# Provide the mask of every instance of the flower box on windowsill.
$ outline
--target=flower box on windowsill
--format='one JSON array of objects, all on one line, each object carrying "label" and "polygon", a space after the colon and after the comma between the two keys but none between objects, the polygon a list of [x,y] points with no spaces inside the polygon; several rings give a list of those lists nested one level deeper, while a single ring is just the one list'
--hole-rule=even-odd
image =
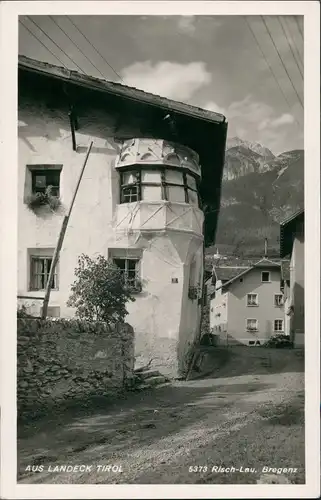
[{"label": "flower box on windowsill", "polygon": [[41,207],[49,207],[52,211],[56,211],[60,207],[61,203],[59,196],[53,195],[50,186],[43,192],[39,192],[33,193],[27,198],[26,202],[28,206],[31,210],[35,211]]},{"label": "flower box on windowsill", "polygon": [[258,330],[258,328],[254,327],[247,327],[247,331],[252,332],[257,332]]},{"label": "flower box on windowsill", "polygon": [[142,288],[142,283],[140,281],[136,281],[135,283],[128,284],[126,287],[128,291],[129,291],[133,294],[138,294],[142,292],[143,286]]}]

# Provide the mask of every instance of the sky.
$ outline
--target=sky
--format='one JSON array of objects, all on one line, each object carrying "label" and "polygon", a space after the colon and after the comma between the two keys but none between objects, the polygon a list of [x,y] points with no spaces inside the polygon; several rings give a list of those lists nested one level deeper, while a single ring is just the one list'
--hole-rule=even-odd
[{"label": "sky", "polygon": [[228,121],[228,136],[262,144],[276,154],[303,147],[303,18],[291,16],[180,16],[129,16],[20,16],[19,35],[19,54],[83,72],[89,75],[126,84],[150,92],[224,114]]}]

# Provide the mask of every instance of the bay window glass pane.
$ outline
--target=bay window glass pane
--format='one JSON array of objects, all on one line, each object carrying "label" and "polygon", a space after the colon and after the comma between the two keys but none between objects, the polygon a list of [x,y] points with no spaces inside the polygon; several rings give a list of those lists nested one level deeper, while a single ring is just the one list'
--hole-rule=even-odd
[{"label": "bay window glass pane", "polygon": [[127,186],[122,187],[122,192],[121,203],[130,203],[138,201],[138,189],[137,185],[133,185],[126,187]]},{"label": "bay window glass pane", "polygon": [[122,183],[125,184],[132,184],[137,182],[137,176],[136,172],[125,172],[124,174],[123,172],[123,176]]},{"label": "bay window glass pane", "polygon": [[179,184],[183,184],[183,176],[182,172],[173,170],[166,170],[165,173],[165,181],[169,183]]},{"label": "bay window glass pane", "polygon": [[198,207],[198,199],[197,192],[193,191],[189,189],[188,190],[189,204],[193,205],[194,206]]},{"label": "bay window glass pane", "polygon": [[162,199],[162,193],[161,186],[147,186],[142,185],[141,189],[142,195],[142,200],[147,201],[158,201]]},{"label": "bay window glass pane", "polygon": [[143,170],[141,173],[141,179],[142,183],[146,182],[155,183],[161,183],[161,175],[160,171],[154,170]]},{"label": "bay window glass pane", "polygon": [[175,202],[180,202],[185,203],[185,194],[184,187],[176,186],[167,186],[167,193],[168,201]]},{"label": "bay window glass pane", "polygon": [[197,189],[196,180],[195,178],[188,174],[187,175],[187,183],[188,187],[189,187],[196,190]]}]

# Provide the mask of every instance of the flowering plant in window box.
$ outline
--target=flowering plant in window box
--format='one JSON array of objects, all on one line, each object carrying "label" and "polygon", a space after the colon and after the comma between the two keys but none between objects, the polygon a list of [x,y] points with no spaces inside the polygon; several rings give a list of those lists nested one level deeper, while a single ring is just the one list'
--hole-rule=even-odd
[{"label": "flowering plant in window box", "polygon": [[48,206],[53,211],[57,210],[61,204],[60,198],[52,193],[52,186],[48,186],[44,192],[36,192],[31,194],[27,199],[27,205],[31,210],[35,210],[40,207],[44,206]]},{"label": "flowering plant in window box", "polygon": [[133,293],[133,294],[142,292],[143,286],[142,287],[142,282],[138,280],[134,281],[136,282],[129,283],[126,285],[126,289],[131,293]]}]

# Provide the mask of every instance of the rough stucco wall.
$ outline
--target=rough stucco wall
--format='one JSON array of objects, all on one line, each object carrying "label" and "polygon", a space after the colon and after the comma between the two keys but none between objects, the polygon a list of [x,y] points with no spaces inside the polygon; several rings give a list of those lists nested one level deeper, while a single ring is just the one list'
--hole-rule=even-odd
[{"label": "rough stucco wall", "polygon": [[[107,256],[109,248],[136,248],[142,250],[141,265],[143,291],[136,296],[136,302],[128,304],[128,322],[134,326],[136,338],[136,356],[149,358],[149,351],[164,365],[164,371],[177,372],[177,364],[199,330],[200,311],[197,302],[188,299],[188,273],[183,270],[202,241],[201,231],[203,216],[201,210],[188,211],[185,204],[170,204],[163,218],[160,212],[143,227],[149,231],[137,235],[133,226],[133,234],[115,230],[115,221],[122,220],[128,210],[127,206],[119,204],[119,179],[114,167],[120,144],[114,142],[116,118],[105,112],[89,109],[90,116],[80,118],[80,129],[75,133],[79,153],[72,150],[70,127],[67,118],[67,110],[51,110],[37,102],[28,102],[22,99],[19,103],[19,143],[18,294],[43,297],[44,291],[29,291],[29,249],[40,251],[53,250],[56,244],[64,214],[70,203],[84,159],[86,148],[91,139],[95,142],[81,183],[65,237],[59,261],[59,290],[52,290],[49,306],[59,306],[61,317],[73,317],[74,310],[66,306],[78,257],[83,252],[94,258],[100,254]],[[60,183],[62,207],[55,213],[45,209],[37,215],[30,211],[24,201],[31,187],[31,177],[26,166],[38,164],[63,164]],[[145,219],[155,210],[155,203],[140,209],[137,231]],[[30,300],[32,314],[38,315],[42,302]],[[198,256],[200,274],[202,270],[201,256]],[[171,278],[177,278],[179,283],[173,283]],[[192,232],[179,231],[187,228]],[[133,134],[140,135],[138,131],[133,130]]]},{"label": "rough stucco wall", "polygon": [[61,320],[18,319],[17,332],[17,392],[19,412],[29,411],[51,406],[58,403],[77,400],[81,402],[93,396],[110,396],[115,395],[123,389],[133,373],[134,365],[134,330],[129,324],[120,324],[113,327],[108,327],[104,324]]},{"label": "rough stucco wall", "polygon": [[[181,304],[180,325],[180,330],[178,346],[178,367],[179,375],[186,374],[189,368],[188,363],[191,349],[193,350],[194,343],[198,341],[200,337],[201,319],[201,305],[198,299],[191,299],[189,296],[189,286],[198,286],[202,287],[203,281],[203,242],[198,238],[194,238],[190,240],[187,254],[185,258],[184,273],[184,284]],[[191,265],[194,260],[195,264],[195,271],[194,276],[191,276]]]},{"label": "rough stucco wall", "polygon": [[[274,294],[280,293],[280,270],[264,268],[260,269],[255,269],[243,276],[243,283],[237,282],[229,288],[228,317],[228,333],[235,341],[248,344],[248,340],[259,340],[261,343],[267,341],[274,333],[274,319],[285,319],[284,307],[276,307],[274,304]],[[253,318],[258,320],[258,332],[247,332],[246,327],[246,318]],[[257,293],[259,306],[247,307],[247,293]],[[270,272],[271,283],[261,283],[261,272],[266,270]]]},{"label": "rough stucco wall", "polygon": [[[19,166],[18,263],[18,294],[25,295],[29,286],[29,269],[27,249],[42,248],[54,248],[57,241],[64,213],[69,206],[84,159],[84,153],[80,154],[72,151],[69,122],[55,113],[28,106],[21,105],[19,111]],[[69,223],[60,257],[59,291],[52,291],[50,305],[60,306],[62,316],[70,316],[74,313],[65,306],[70,293],[70,286],[74,279],[74,272],[79,254],[84,252],[90,255],[106,254],[110,234],[113,211],[112,201],[117,195],[111,173],[118,146],[113,143],[112,132],[108,128],[108,117],[106,117],[105,135],[107,139],[101,139],[99,129],[89,125],[84,134],[81,130],[77,135],[77,145],[84,147],[88,145],[90,138],[94,137],[94,146],[78,192],[77,197]],[[61,196],[62,206],[56,214],[45,209],[37,215],[30,211],[24,201],[28,185],[27,179],[29,173],[25,165],[58,164],[64,165],[61,172]],[[32,296],[43,296],[43,292],[31,292]]]},{"label": "rough stucco wall", "polygon": [[198,267],[197,273],[202,277],[202,250],[199,250],[200,243],[195,236],[170,232],[156,235],[150,239],[144,251],[142,265],[142,275],[146,288],[139,296],[139,300],[128,305],[131,321],[135,330],[135,354],[139,364],[143,365],[152,360],[151,366],[167,376],[172,377],[182,376],[186,369],[186,356],[189,348],[199,333],[200,327],[200,307],[197,300],[191,300],[188,296],[189,272],[190,268],[189,264],[196,248]]}]

